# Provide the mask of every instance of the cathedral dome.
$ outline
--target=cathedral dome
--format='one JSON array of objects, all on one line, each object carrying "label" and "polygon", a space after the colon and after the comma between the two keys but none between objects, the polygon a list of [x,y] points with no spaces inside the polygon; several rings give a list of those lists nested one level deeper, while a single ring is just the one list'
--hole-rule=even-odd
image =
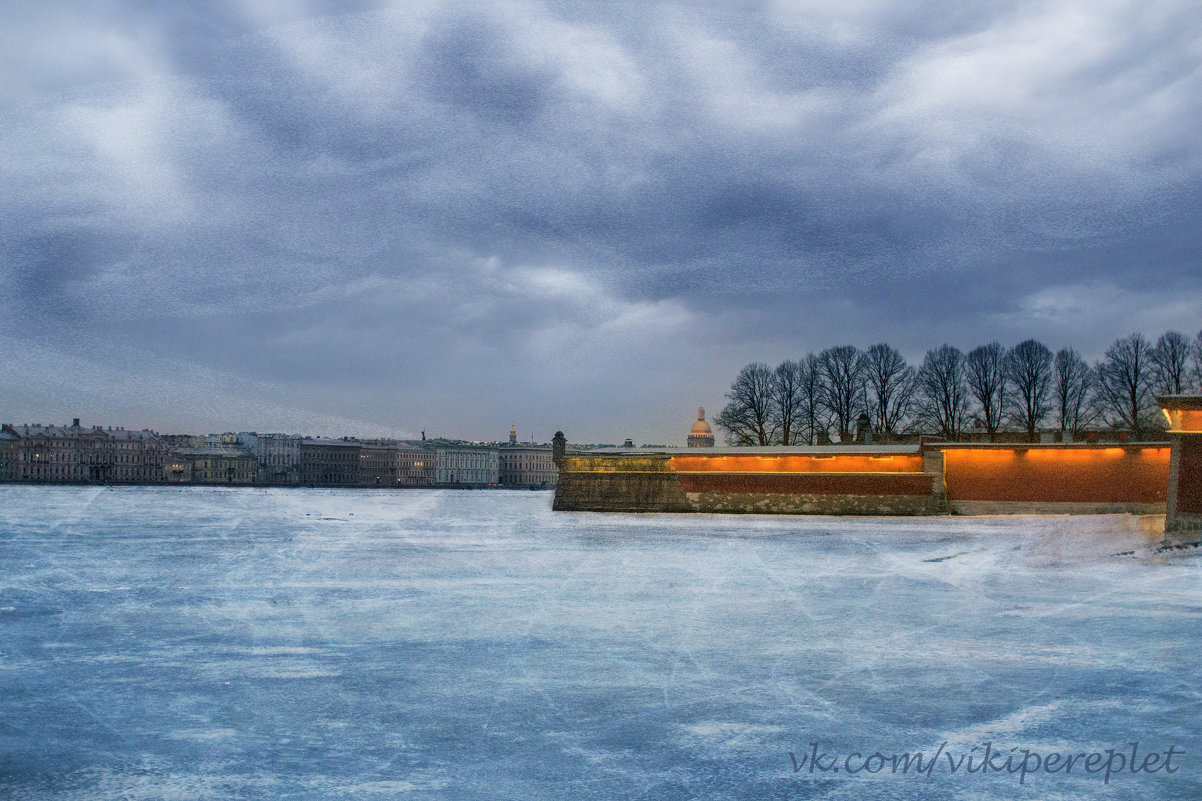
[{"label": "cathedral dome", "polygon": [[687,439],[687,443],[688,447],[713,447],[715,443],[711,427],[704,417],[704,409],[702,406],[698,411],[697,419],[693,424]]}]

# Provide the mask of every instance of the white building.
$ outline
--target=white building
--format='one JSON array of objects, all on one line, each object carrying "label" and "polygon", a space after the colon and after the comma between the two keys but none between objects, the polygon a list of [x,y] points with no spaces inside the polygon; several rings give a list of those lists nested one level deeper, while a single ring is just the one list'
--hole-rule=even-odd
[{"label": "white building", "polygon": [[436,483],[446,486],[472,486],[477,487],[495,485],[499,483],[499,454],[497,446],[487,445],[460,445],[438,444],[435,451]]}]

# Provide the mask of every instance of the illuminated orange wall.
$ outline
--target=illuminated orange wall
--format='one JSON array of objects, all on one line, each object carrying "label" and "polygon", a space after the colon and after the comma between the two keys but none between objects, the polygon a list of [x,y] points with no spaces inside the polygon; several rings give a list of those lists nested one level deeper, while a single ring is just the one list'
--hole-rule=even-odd
[{"label": "illuminated orange wall", "polygon": [[1192,432],[1202,432],[1202,410],[1190,409],[1176,409],[1170,410],[1171,420],[1171,430],[1175,431]]},{"label": "illuminated orange wall", "polygon": [[1063,448],[959,448],[943,445],[945,478],[948,500],[982,501],[1083,502],[1114,503],[1164,503],[1167,496],[1170,448],[1166,445],[1157,447]]},{"label": "illuminated orange wall", "polygon": [[671,467],[678,473],[778,473],[798,474],[813,473],[923,473],[923,460],[921,454],[893,454],[879,457],[851,454],[838,454],[830,456],[788,455],[758,456],[672,456]]}]

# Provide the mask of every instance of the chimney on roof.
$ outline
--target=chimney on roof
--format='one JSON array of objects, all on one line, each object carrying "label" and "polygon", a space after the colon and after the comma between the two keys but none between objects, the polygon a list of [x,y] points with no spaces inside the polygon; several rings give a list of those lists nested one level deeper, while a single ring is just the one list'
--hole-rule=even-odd
[{"label": "chimney on roof", "polygon": [[80,418],[73,418],[73,422],[72,427],[77,428],[81,427],[80,426]]}]

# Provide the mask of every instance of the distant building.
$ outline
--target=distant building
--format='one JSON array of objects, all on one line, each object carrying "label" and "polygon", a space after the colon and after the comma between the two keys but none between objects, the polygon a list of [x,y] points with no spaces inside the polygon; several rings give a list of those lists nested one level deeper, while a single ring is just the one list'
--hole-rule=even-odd
[{"label": "distant building", "polygon": [[549,444],[517,443],[516,429],[511,428],[508,444],[502,445],[498,448],[498,469],[500,485],[506,487],[541,488],[550,488],[555,486],[558,474],[552,458],[552,448]]},{"label": "distant building", "polygon": [[357,486],[360,479],[359,459],[361,444],[358,440],[350,439],[306,438],[300,442],[300,464],[301,480],[303,484],[318,486]]},{"label": "distant building", "polygon": [[180,448],[170,448],[164,461],[163,472],[163,480],[168,483],[175,484],[187,484],[192,483],[192,460],[182,453]]},{"label": "distant building", "polygon": [[16,480],[20,439],[15,433],[10,433],[6,427],[0,431],[0,481],[12,481]]},{"label": "distant building", "polygon": [[9,475],[8,480],[39,483],[152,483],[160,481],[167,442],[152,431],[127,431],[122,428],[81,427],[78,417],[70,426],[9,425],[3,426],[8,467],[0,466],[0,476]]},{"label": "distant building", "polygon": [[499,452],[497,447],[492,445],[450,444],[438,444],[435,451],[436,467],[436,483],[445,486],[460,486],[481,487],[499,484],[500,479],[499,472]]},{"label": "distant building", "polygon": [[434,449],[411,444],[402,444],[397,447],[396,457],[397,461],[397,485],[418,487],[423,486],[431,486],[437,483],[436,453]]},{"label": "distant building", "polygon": [[171,450],[161,473],[164,480],[174,483],[250,485],[258,483],[259,469],[258,459],[248,450],[233,444],[221,444],[219,439],[217,443],[194,448],[179,448]]},{"label": "distant building", "polygon": [[[147,430],[131,431],[119,428],[103,432],[107,436],[110,459],[103,476],[93,480],[122,483],[154,483],[160,481],[167,449],[165,441],[155,433]],[[98,437],[93,439],[94,443],[101,444],[105,441]]]},{"label": "distant building", "polygon": [[366,440],[361,443],[359,454],[359,482],[360,486],[391,487],[396,486],[398,471],[398,451],[396,442],[383,440]]},{"label": "distant building", "polygon": [[175,434],[163,434],[163,438],[169,448],[189,448],[202,447],[205,443],[205,435]]},{"label": "distant building", "polygon": [[703,407],[699,407],[696,421],[692,425],[690,432],[687,438],[687,447],[693,448],[702,447],[714,447],[715,441],[710,425],[705,420],[705,413]]},{"label": "distant building", "polygon": [[295,485],[301,482],[300,457],[302,436],[277,433],[258,434],[254,432],[242,432],[237,435],[238,444],[252,452],[258,461],[259,483],[278,485]]}]

